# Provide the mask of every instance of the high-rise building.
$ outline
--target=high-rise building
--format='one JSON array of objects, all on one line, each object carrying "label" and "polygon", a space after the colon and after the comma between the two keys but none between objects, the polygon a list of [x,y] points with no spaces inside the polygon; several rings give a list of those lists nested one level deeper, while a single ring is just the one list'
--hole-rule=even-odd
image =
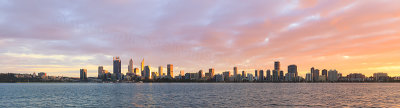
[{"label": "high-rise building", "polygon": [[310,73],[312,81],[313,81],[314,77],[313,76],[315,69],[313,66],[310,71]]},{"label": "high-rise building", "polygon": [[245,78],[247,77],[246,71],[242,71],[242,77]]},{"label": "high-rise building", "polygon": [[160,66],[158,68],[159,77],[161,77],[163,74],[163,68],[164,67]]},{"label": "high-rise building", "polygon": [[135,75],[140,76],[139,73],[139,69],[138,68],[134,68],[134,73]]},{"label": "high-rise building", "polygon": [[147,65],[147,66],[144,67],[144,75],[145,79],[151,79],[151,75],[152,77],[151,72],[151,67]]},{"label": "high-rise building", "polygon": [[128,65],[128,73],[133,73],[133,62],[132,58],[131,58]]},{"label": "high-rise building", "polygon": [[311,73],[307,73],[306,76],[306,81],[312,81],[312,74]]},{"label": "high-rise building", "polygon": [[279,73],[279,78],[281,81],[284,80],[284,72],[281,70]]},{"label": "high-rise building", "polygon": [[204,77],[204,73],[203,70],[199,70],[198,74],[199,78],[200,79]]},{"label": "high-rise building", "polygon": [[313,76],[313,81],[318,81],[319,77],[319,69],[315,69],[312,76]]},{"label": "high-rise building", "polygon": [[214,68],[210,68],[209,71],[211,80],[213,78],[214,78],[215,73],[214,72]]},{"label": "high-rise building", "polygon": [[279,61],[275,61],[274,64],[274,70],[280,71],[281,70],[280,67],[280,62]]},{"label": "high-rise building", "polygon": [[271,81],[271,71],[268,69],[266,72],[266,79],[267,81]]},{"label": "high-rise building", "polygon": [[156,80],[158,77],[158,72],[151,72],[151,79],[152,79]]},{"label": "high-rise building", "polygon": [[104,75],[104,72],[103,74],[104,70],[103,66],[99,66],[98,69],[98,79],[102,79]]},{"label": "high-rise building", "polygon": [[[258,72],[259,74],[258,70],[255,70],[255,77],[259,77],[258,76]],[[257,78],[257,79],[258,79],[259,78]]]},{"label": "high-rise building", "polygon": [[335,70],[329,70],[328,73],[328,81],[334,82],[338,80],[339,76],[338,78],[338,72]]},{"label": "high-rise building", "polygon": [[327,79],[328,79],[328,73],[327,69],[323,69],[321,72],[322,76],[326,77],[324,78]]},{"label": "high-rise building", "polygon": [[113,60],[113,71],[116,76],[117,81],[118,80],[121,80],[121,61],[120,57],[116,56],[118,57],[114,57]]},{"label": "high-rise building", "polygon": [[[288,67],[288,71],[289,75],[288,73],[289,77],[288,80],[293,81],[297,79],[295,79],[298,75],[297,66],[295,65],[289,65]],[[290,76],[293,75],[295,76]]]},{"label": "high-rise building", "polygon": [[259,70],[259,79],[258,77],[259,81],[263,81],[264,79],[264,71],[263,70]]},{"label": "high-rise building", "polygon": [[238,71],[237,67],[234,67],[233,70],[235,78],[236,77],[238,73]]},{"label": "high-rise building", "polygon": [[180,77],[184,76],[184,70],[180,70],[180,75],[178,76],[182,76]]},{"label": "high-rise building", "polygon": [[144,57],[141,63],[141,71],[140,69],[141,73],[141,76],[144,76],[145,75],[144,70]]},{"label": "high-rise building", "polygon": [[225,71],[227,72],[223,72],[224,80],[225,81],[229,81],[229,79],[231,75],[230,71]]},{"label": "high-rise building", "polygon": [[173,73],[173,64],[168,64],[167,67],[167,76],[171,79],[173,79],[174,78]]},{"label": "high-rise building", "polygon": [[277,70],[273,70],[272,80],[275,81],[279,81],[279,72]]},{"label": "high-rise building", "polygon": [[87,69],[80,69],[80,80],[82,81],[86,81],[87,79]]}]

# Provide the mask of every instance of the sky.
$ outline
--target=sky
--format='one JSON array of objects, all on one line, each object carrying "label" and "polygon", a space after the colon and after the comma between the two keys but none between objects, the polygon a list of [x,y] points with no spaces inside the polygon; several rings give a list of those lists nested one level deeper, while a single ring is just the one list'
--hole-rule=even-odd
[{"label": "sky", "polygon": [[392,76],[400,76],[400,0],[245,0],[104,0],[0,0],[0,73],[22,73],[45,72],[51,76],[65,76],[78,77],[80,68],[88,69],[88,76],[97,76],[97,66],[104,66],[106,70],[112,71],[112,61],[114,56],[120,56],[122,60],[122,73],[126,73],[129,59],[133,59],[135,67],[139,67],[141,61],[145,58],[145,64],[151,66],[153,71],[157,71],[158,66],[174,65],[174,74],[178,75],[180,70],[187,72],[197,72],[201,69],[207,72],[209,68],[215,68],[216,74],[225,71],[233,71],[233,67],[237,66],[240,71],[244,70],[254,74],[255,69],[273,69],[273,61],[280,61],[282,70],[287,72],[287,66],[293,64],[298,66],[299,75],[304,77],[309,72],[311,67],[319,69],[335,69],[344,75],[351,73],[362,73],[369,76],[377,72],[384,72]]}]

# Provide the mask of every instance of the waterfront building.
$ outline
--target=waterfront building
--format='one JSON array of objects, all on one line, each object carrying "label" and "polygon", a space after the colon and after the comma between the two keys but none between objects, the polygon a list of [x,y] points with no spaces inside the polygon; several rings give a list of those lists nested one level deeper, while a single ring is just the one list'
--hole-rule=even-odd
[{"label": "waterfront building", "polygon": [[279,81],[279,72],[277,70],[273,70],[273,74],[272,77],[273,81]]},{"label": "waterfront building", "polygon": [[288,73],[290,73],[294,74],[294,78],[293,76],[291,80],[295,80],[293,79],[298,76],[297,67],[297,65],[296,65],[292,64],[294,65],[289,65],[288,68]]},{"label": "waterfront building", "polygon": [[279,61],[275,61],[274,64],[274,70],[280,71],[281,70],[280,67],[280,62]]},{"label": "waterfront building", "polygon": [[214,73],[215,75],[214,70],[214,68],[210,68],[209,71],[211,80],[213,77],[214,79]]},{"label": "waterfront building", "polygon": [[164,67],[160,66],[158,68],[159,77],[162,77],[163,73],[163,68]]},{"label": "waterfront building", "polygon": [[133,73],[133,62],[132,58],[131,58],[128,65],[128,73]]},{"label": "waterfront building", "polygon": [[271,71],[268,69],[266,72],[266,80],[268,81],[272,81],[271,76]]},{"label": "waterfront building", "polygon": [[147,65],[147,66],[144,67],[144,73],[143,71],[144,75],[144,78],[147,79],[151,79],[151,75],[152,77],[151,72],[151,67]]},{"label": "waterfront building", "polygon": [[120,57],[117,56],[113,58],[113,72],[116,76],[116,80],[121,80],[121,61]]},{"label": "waterfront building", "polygon": [[327,69],[323,69],[321,72],[322,75],[326,77],[326,78],[324,79],[328,79],[327,76],[328,78],[328,73]]},{"label": "waterfront building", "polygon": [[249,81],[253,81],[254,79],[252,78],[254,78],[253,74],[249,73],[247,73],[247,80]]},{"label": "waterfront building", "polygon": [[204,77],[204,73],[203,70],[199,70],[198,74],[199,78],[200,79]]},{"label": "waterfront building", "polygon": [[225,71],[225,73],[224,71],[222,75],[224,76],[224,80],[227,81],[229,81],[229,79],[231,75],[230,71]]},{"label": "waterfront building", "polygon": [[317,78],[319,78],[318,81],[323,82],[325,82],[327,80],[325,75],[321,75]]},{"label": "waterfront building", "polygon": [[224,75],[218,74],[216,75],[215,76],[215,81],[218,82],[223,82],[224,80]]},{"label": "waterfront building", "polygon": [[242,78],[246,78],[247,76],[246,71],[242,71]]},{"label": "waterfront building", "polygon": [[348,75],[347,76],[348,81],[354,81],[359,82],[364,81],[366,77],[364,77],[366,76],[360,73],[352,73]]},{"label": "waterfront building", "polygon": [[263,70],[259,70],[259,74],[258,79],[260,81],[264,81],[264,71]]},{"label": "waterfront building", "polygon": [[258,78],[258,72],[259,74],[258,70],[255,70],[255,75],[254,73],[255,77],[255,80],[259,79]]},{"label": "waterfront building", "polygon": [[168,64],[167,67],[167,77],[171,79],[173,79],[173,64]]},{"label": "waterfront building", "polygon": [[151,79],[155,80],[159,77],[158,74],[159,76],[158,72],[152,72],[151,75]]},{"label": "waterfront building", "polygon": [[180,72],[179,76],[184,76],[184,70],[180,70]]},{"label": "waterfront building", "polygon": [[87,69],[80,69],[80,80],[82,81],[86,81],[87,79]]},{"label": "waterfront building", "polygon": [[373,79],[376,81],[388,81],[389,79],[389,77],[387,73],[384,73],[380,72],[378,73],[374,73],[373,75]]},{"label": "waterfront building", "polygon": [[332,82],[336,82],[337,81],[339,77],[338,78],[338,74],[337,70],[329,70],[328,73],[328,81]]},{"label": "waterfront building", "polygon": [[313,81],[318,81],[319,77],[319,69],[315,69],[312,76],[313,76]]},{"label": "waterfront building", "polygon": [[39,72],[38,75],[39,77],[43,79],[47,79],[47,73],[43,72]]},{"label": "waterfront building", "polygon": [[312,76],[312,74],[311,73],[307,73],[306,76],[306,81],[310,82],[313,81]]},{"label": "waterfront building", "polygon": [[280,76],[279,77],[280,81],[283,81],[284,79],[284,72],[281,70],[279,73]]},{"label": "waterfront building", "polygon": [[140,76],[142,75],[139,75],[139,68],[134,68],[134,75]]},{"label": "waterfront building", "polygon": [[141,63],[141,68],[140,73],[141,71],[141,76],[145,77],[143,76],[145,76],[144,69],[144,57]]},{"label": "waterfront building", "polygon": [[104,75],[104,72],[103,74],[104,70],[103,66],[99,66],[98,69],[98,79],[102,79]]},{"label": "waterfront building", "polygon": [[236,77],[238,73],[238,71],[237,67],[234,67],[233,69],[234,77]]},{"label": "waterfront building", "polygon": [[315,81],[313,79],[315,78],[313,76],[315,68],[313,66],[310,70],[310,73],[312,81]]}]

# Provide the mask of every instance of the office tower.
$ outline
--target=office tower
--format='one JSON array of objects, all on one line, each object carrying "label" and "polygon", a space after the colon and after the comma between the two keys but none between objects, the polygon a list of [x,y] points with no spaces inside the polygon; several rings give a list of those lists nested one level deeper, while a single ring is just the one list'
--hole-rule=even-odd
[{"label": "office tower", "polygon": [[263,81],[264,79],[264,71],[263,70],[259,70],[259,79],[258,77],[259,81]]},{"label": "office tower", "polygon": [[328,75],[328,81],[334,82],[338,80],[339,76],[338,78],[338,72],[335,70],[329,70]]},{"label": "office tower", "polygon": [[[255,77],[259,77],[258,76],[258,70],[255,70]],[[257,79],[258,79],[259,78],[257,78]]]},{"label": "office tower", "polygon": [[289,79],[287,80],[293,81],[297,79],[295,79],[298,75],[297,66],[295,65],[289,65],[288,68],[288,74],[289,72],[288,76],[289,74]]},{"label": "office tower", "polygon": [[279,61],[275,61],[274,66],[274,70],[280,71],[280,62]]},{"label": "office tower", "polygon": [[128,73],[133,73],[133,62],[132,58],[131,58],[128,65]]},{"label": "office tower", "polygon": [[237,67],[234,67],[233,70],[235,78],[236,77],[238,73],[238,71]]},{"label": "office tower", "polygon": [[145,79],[151,79],[151,75],[152,77],[151,72],[151,67],[147,65],[147,66],[144,67],[144,73],[143,71]]},{"label": "office tower", "polygon": [[203,78],[204,72],[203,74],[203,70],[199,70],[198,75],[199,79]]},{"label": "office tower", "polygon": [[118,57],[114,57],[113,60],[113,71],[116,76],[117,81],[118,80],[121,80],[121,61],[120,57],[116,56]]},{"label": "office tower", "polygon": [[80,69],[80,80],[82,81],[86,81],[87,79],[87,69]]},{"label": "office tower", "polygon": [[306,76],[306,81],[312,81],[312,74],[311,73],[307,73]]},{"label": "office tower", "polygon": [[141,63],[141,71],[140,69],[141,73],[141,76],[144,76],[145,75],[144,70],[144,57]]},{"label": "office tower", "polygon": [[214,72],[214,68],[210,68],[209,71],[211,80],[213,78],[214,78],[215,73]]},{"label": "office tower", "polygon": [[163,68],[164,67],[160,66],[158,68],[159,77],[161,77],[163,74]]},{"label": "office tower", "polygon": [[98,69],[98,79],[102,79],[104,75],[104,72],[103,74],[104,70],[103,66],[99,66]]},{"label": "office tower", "polygon": [[140,76],[139,73],[139,69],[138,68],[134,68],[134,75]]},{"label": "office tower", "polygon": [[225,71],[227,72],[223,72],[224,79],[225,81],[229,81],[230,73],[231,75],[230,71]]},{"label": "office tower", "polygon": [[328,80],[328,73],[327,69],[323,69],[321,72],[322,76],[326,77],[324,78]]},{"label": "office tower", "polygon": [[266,72],[267,76],[266,74],[266,80],[271,81],[271,71],[268,69]]},{"label": "office tower", "polygon": [[168,64],[167,67],[167,74],[168,78],[173,79],[174,78],[173,73],[173,65],[172,64]]},{"label": "office tower", "polygon": [[310,71],[311,78],[314,79],[313,75],[315,70],[313,66]]},{"label": "office tower", "polygon": [[281,81],[284,80],[284,73],[285,72],[281,71],[279,73],[279,78]]},{"label": "office tower", "polygon": [[152,79],[154,80],[158,78],[158,72],[152,72],[151,75],[152,75],[151,78]]},{"label": "office tower", "polygon": [[246,72],[247,71],[242,71],[242,77],[245,78],[247,77]]},{"label": "office tower", "polygon": [[279,79],[279,72],[277,70],[273,70],[272,80],[274,81],[278,81]]},{"label": "office tower", "polygon": [[319,69],[315,69],[313,75],[312,74],[313,78],[313,81],[318,81],[319,77]]}]

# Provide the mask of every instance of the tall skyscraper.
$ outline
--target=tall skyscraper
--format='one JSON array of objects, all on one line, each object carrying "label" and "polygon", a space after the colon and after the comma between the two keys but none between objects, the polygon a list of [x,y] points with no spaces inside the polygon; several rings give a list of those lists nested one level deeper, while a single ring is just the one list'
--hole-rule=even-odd
[{"label": "tall skyscraper", "polygon": [[[258,70],[255,70],[255,77],[259,77],[258,76]],[[258,79],[259,78],[257,78],[257,79]]]},{"label": "tall skyscraper", "polygon": [[263,81],[264,79],[264,71],[263,70],[259,70],[259,79],[258,77],[259,81]]},{"label": "tall skyscraper", "polygon": [[233,68],[234,76],[235,77],[236,77],[238,73],[238,71],[237,67],[235,67]]},{"label": "tall skyscraper", "polygon": [[87,79],[87,69],[80,69],[80,80],[82,81],[86,81]]},{"label": "tall skyscraper", "polygon": [[160,66],[158,68],[159,77],[161,77],[163,74],[163,68],[164,67]]},{"label": "tall skyscraper", "polygon": [[99,66],[98,69],[98,79],[102,79],[104,75],[104,70],[103,66]]},{"label": "tall skyscraper", "polygon": [[214,72],[214,68],[210,68],[209,71],[211,80],[213,78],[214,78],[215,73]]},{"label": "tall skyscraper", "polygon": [[133,62],[132,58],[131,58],[128,65],[128,73],[133,73]]},{"label": "tall skyscraper", "polygon": [[279,73],[279,78],[281,81],[284,80],[284,74],[282,73],[285,73],[281,70]]},{"label": "tall skyscraper", "polygon": [[151,74],[151,70],[150,65],[149,67],[148,65],[144,67],[144,73],[145,79],[151,79],[152,75]]},{"label": "tall skyscraper", "polygon": [[315,68],[313,66],[310,70],[310,76],[313,82],[313,76]]},{"label": "tall skyscraper", "polygon": [[279,81],[279,72],[277,70],[273,70],[272,80],[275,81]]},{"label": "tall skyscraper", "polygon": [[168,64],[167,67],[167,76],[172,79],[174,78],[173,73],[173,64]]},{"label": "tall skyscraper", "polygon": [[198,74],[199,78],[199,79],[203,78],[204,74],[203,70],[199,70]]},{"label": "tall skyscraper", "polygon": [[290,79],[288,80],[293,81],[297,79],[293,79],[296,78],[297,78],[298,75],[297,66],[293,64],[294,65],[289,65],[288,67],[288,71],[289,75],[292,75],[293,73],[294,77],[295,78],[290,77]]},{"label": "tall skyscraper", "polygon": [[247,77],[246,72],[247,71],[242,71],[242,77],[245,78]]},{"label": "tall skyscraper", "polygon": [[266,79],[267,81],[271,81],[272,80],[271,77],[271,71],[268,69],[266,73]]},{"label": "tall skyscraper", "polygon": [[141,63],[141,71],[140,69],[141,73],[141,76],[144,76],[145,72],[144,74],[144,57]]},{"label": "tall skyscraper", "polygon": [[319,79],[319,69],[315,69],[313,75],[312,74],[313,78],[313,81],[318,81]]},{"label": "tall skyscraper", "polygon": [[275,61],[274,66],[274,70],[280,71],[281,70],[280,67],[280,62],[279,61]]},{"label": "tall skyscraper", "polygon": [[121,80],[121,61],[120,57],[116,56],[118,57],[114,57],[113,60],[113,71],[116,76],[117,81],[118,80]]}]

